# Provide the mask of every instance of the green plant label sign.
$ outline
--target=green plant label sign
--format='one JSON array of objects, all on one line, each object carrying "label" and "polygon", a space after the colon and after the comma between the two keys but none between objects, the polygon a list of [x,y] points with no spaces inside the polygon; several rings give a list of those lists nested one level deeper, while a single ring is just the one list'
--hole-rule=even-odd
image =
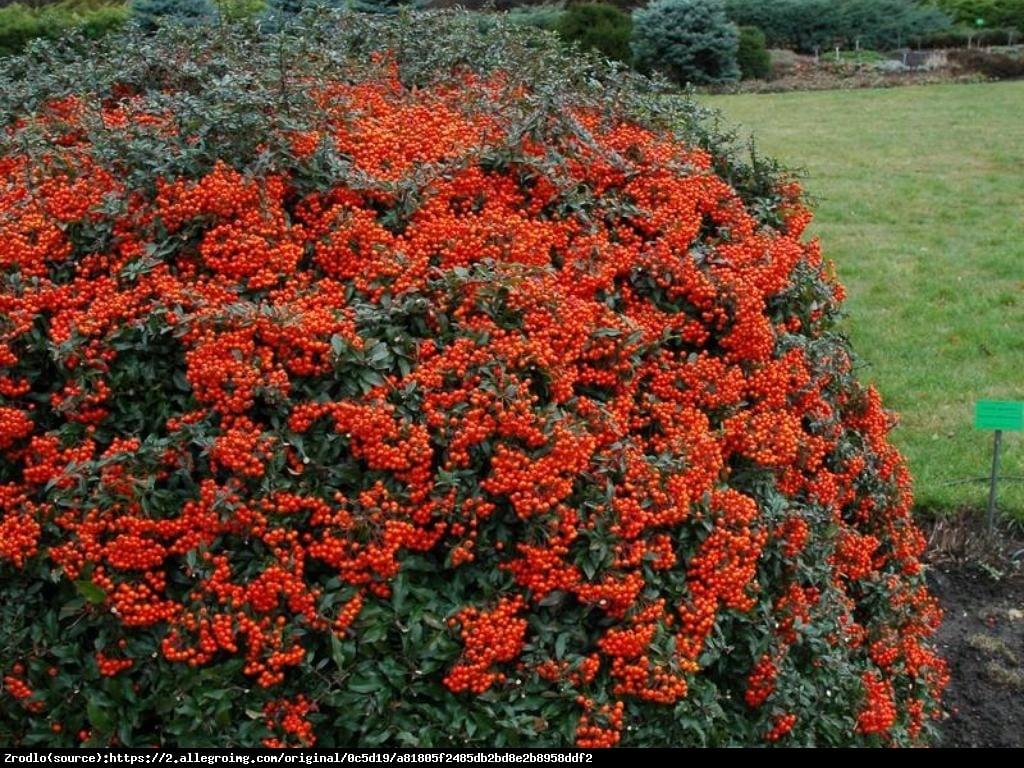
[{"label": "green plant label sign", "polygon": [[975,428],[987,430],[1024,430],[1024,401],[977,401],[975,411]]}]

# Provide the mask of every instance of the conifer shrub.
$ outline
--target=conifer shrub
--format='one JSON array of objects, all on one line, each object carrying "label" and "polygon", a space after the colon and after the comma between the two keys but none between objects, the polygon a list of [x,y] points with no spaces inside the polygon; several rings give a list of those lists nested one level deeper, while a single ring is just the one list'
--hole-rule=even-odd
[{"label": "conifer shrub", "polygon": [[723,0],[656,0],[644,8],[634,11],[634,33],[632,47],[635,65],[643,72],[656,72],[679,84],[715,84],[738,80],[740,75],[737,59],[739,36],[737,27],[726,17]]},{"label": "conifer shrub", "polygon": [[509,10],[506,15],[507,21],[517,25],[526,26],[549,31],[556,31],[560,20],[565,11],[563,6],[555,4],[542,4],[540,5],[518,6]]},{"label": "conifer shrub", "polygon": [[218,14],[218,6],[211,0],[130,0],[131,19],[143,29],[150,32],[166,24],[173,24],[191,27],[216,21]]},{"label": "conifer shrub", "polygon": [[13,745],[420,746],[905,745],[927,742],[946,673],[928,641],[940,615],[924,584],[906,466],[885,436],[892,422],[875,391],[858,383],[848,342],[833,328],[843,293],[805,229],[810,217],[796,184],[769,162],[736,154],[695,104],[665,96],[527,31],[458,14],[304,17],[275,37],[226,25],[201,36],[177,27],[99,44],[90,54],[41,44],[0,67],[0,270],[0,742]]},{"label": "conifer shrub", "polygon": [[588,2],[571,5],[559,18],[556,29],[560,36],[567,41],[578,43],[582,50],[595,50],[606,57],[625,62],[631,60],[630,42],[632,34],[632,19],[630,14],[609,3]]},{"label": "conifer shrub", "polygon": [[256,16],[265,10],[267,5],[266,0],[214,0],[220,18],[226,21],[240,21],[251,18]]},{"label": "conifer shrub", "polygon": [[755,27],[740,27],[737,55],[737,63],[740,69],[742,79],[767,79],[771,74],[772,68],[770,55],[766,47],[766,39],[763,31]]},{"label": "conifer shrub", "polygon": [[982,27],[962,25],[953,27],[947,30],[928,35],[921,40],[922,47],[929,48],[963,48],[997,46],[1008,46],[1019,44],[1024,38],[1024,33],[1015,28]]},{"label": "conifer shrub", "polygon": [[65,0],[61,2],[38,6],[32,6],[16,2],[0,7],[0,55],[8,55],[20,52],[29,41],[40,38],[52,39],[76,32],[87,38],[98,38],[123,26],[129,15],[126,5],[100,0]]},{"label": "conifer shrub", "polygon": [[756,26],[765,33],[768,47],[790,49],[808,53],[833,47],[879,49],[897,48],[927,41],[929,37],[950,29],[951,19],[941,9],[929,4],[912,0],[845,0],[839,3],[831,0],[725,0],[726,12],[729,18],[739,25]]},{"label": "conifer shrub", "polygon": [[[983,32],[990,28],[997,27],[1013,28],[1017,30],[1019,39],[1024,30],[1024,0],[928,0],[926,4],[936,6],[947,14],[956,22],[966,27],[973,27],[975,32]],[[977,22],[980,18],[983,23],[980,29]]]}]

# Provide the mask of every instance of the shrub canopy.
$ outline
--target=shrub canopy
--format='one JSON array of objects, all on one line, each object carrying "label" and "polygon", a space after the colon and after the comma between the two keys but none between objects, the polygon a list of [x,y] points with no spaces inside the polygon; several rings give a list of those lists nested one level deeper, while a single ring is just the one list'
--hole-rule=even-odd
[{"label": "shrub canopy", "polygon": [[187,26],[196,26],[213,22],[218,18],[218,7],[213,0],[130,0],[129,4],[132,19],[142,28],[147,31],[152,31],[163,25],[169,24]]},{"label": "shrub canopy", "polygon": [[768,47],[785,48],[806,52],[838,46],[885,49],[909,45],[923,40],[950,27],[950,19],[938,8],[915,3],[911,0],[845,0],[839,3],[832,0],[725,0],[729,18],[738,24],[758,27],[766,33]]},{"label": "shrub canopy", "polygon": [[58,38],[73,30],[89,38],[96,38],[122,26],[129,15],[128,7],[122,5],[107,3],[102,0],[63,0],[41,6],[35,6],[18,3],[5,4],[0,9],[0,55],[4,56],[20,52],[30,40],[42,37],[49,38]]},{"label": "shrub canopy", "polygon": [[[1001,27],[1014,28],[1020,32],[1024,32],[1024,0],[927,0],[927,5],[936,6],[942,10],[957,23],[974,28],[977,32],[986,28],[996,28]],[[977,23],[980,18],[982,25]]]},{"label": "shrub canopy", "polygon": [[945,672],[927,643],[939,615],[923,584],[906,468],[885,437],[890,422],[875,392],[857,383],[846,342],[832,328],[842,293],[803,231],[809,219],[796,185],[757,157],[742,161],[689,103],[649,93],[644,82],[610,78],[599,63],[566,59],[550,39],[497,23],[480,36],[473,16],[310,16],[273,38],[222,25],[203,38],[171,29],[109,42],[89,53],[35,45],[30,57],[0,61],[0,277],[0,741],[16,745],[453,745],[913,744],[926,739]]},{"label": "shrub canopy", "polygon": [[742,79],[767,79],[771,74],[771,58],[766,47],[766,38],[763,31],[755,27],[740,27],[737,57],[737,62],[741,72]]},{"label": "shrub canopy", "polygon": [[643,72],[658,72],[679,84],[706,84],[727,82],[739,79],[740,71],[736,61],[739,37],[738,28],[726,17],[722,0],[656,0],[648,6],[634,12],[634,36],[632,45],[635,65]]},{"label": "shrub canopy", "polygon": [[571,5],[558,19],[556,28],[560,36],[567,41],[578,43],[583,50],[593,49],[610,58],[625,62],[631,59],[630,43],[632,35],[632,19],[630,14],[611,4],[590,2]]}]

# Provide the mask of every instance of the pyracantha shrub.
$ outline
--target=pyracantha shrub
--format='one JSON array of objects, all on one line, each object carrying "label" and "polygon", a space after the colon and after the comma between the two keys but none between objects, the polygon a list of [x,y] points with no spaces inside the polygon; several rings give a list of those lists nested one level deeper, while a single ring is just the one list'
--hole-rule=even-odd
[{"label": "pyracantha shrub", "polygon": [[842,294],[804,230],[810,218],[795,184],[759,158],[742,160],[687,101],[664,99],[641,82],[607,78],[600,62],[566,59],[552,39],[495,22],[479,38],[475,16],[309,17],[274,38],[221,26],[202,41],[175,29],[104,43],[90,54],[36,45],[28,58],[3,61],[0,157],[0,738],[5,744],[372,745],[909,745],[927,740],[946,672],[928,643],[940,615],[923,582],[906,467],[885,437],[891,422],[874,391],[857,383],[846,341],[832,329]]}]

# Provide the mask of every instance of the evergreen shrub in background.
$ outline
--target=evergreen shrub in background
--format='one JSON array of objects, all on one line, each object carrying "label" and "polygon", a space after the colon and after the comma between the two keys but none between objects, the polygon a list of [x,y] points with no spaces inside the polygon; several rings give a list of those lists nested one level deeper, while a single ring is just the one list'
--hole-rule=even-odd
[{"label": "evergreen shrub in background", "polygon": [[594,50],[611,59],[627,62],[631,59],[630,43],[633,27],[631,15],[613,5],[602,3],[579,3],[571,6],[562,14],[557,23],[556,30],[564,40],[578,43],[582,50]]},{"label": "evergreen shrub in background", "polygon": [[8,55],[20,52],[29,41],[37,38],[56,39],[69,32],[78,31],[86,38],[94,39],[123,26],[129,15],[128,8],[124,5],[93,0],[64,0],[57,3],[36,7],[13,3],[0,8],[0,55]]},{"label": "evergreen shrub in background", "polygon": [[143,30],[151,32],[168,23],[190,27],[215,21],[218,16],[218,6],[211,0],[130,0],[131,17]]},{"label": "evergreen shrub in background", "polygon": [[888,49],[918,43],[951,27],[951,20],[941,9],[909,0],[798,0],[725,0],[728,18],[740,25],[756,26],[766,34],[768,48],[786,48],[806,53],[829,49],[837,45],[846,48]]},{"label": "evergreen shrub in background", "polygon": [[756,27],[740,27],[737,55],[737,62],[740,69],[742,79],[767,79],[771,73],[771,59],[766,46],[766,39],[764,33]]},{"label": "evergreen shrub in background", "polygon": [[643,72],[659,72],[678,84],[715,84],[737,80],[740,75],[737,59],[739,37],[738,28],[726,17],[722,0],[656,0],[649,5],[634,12],[633,58],[635,66]]}]

